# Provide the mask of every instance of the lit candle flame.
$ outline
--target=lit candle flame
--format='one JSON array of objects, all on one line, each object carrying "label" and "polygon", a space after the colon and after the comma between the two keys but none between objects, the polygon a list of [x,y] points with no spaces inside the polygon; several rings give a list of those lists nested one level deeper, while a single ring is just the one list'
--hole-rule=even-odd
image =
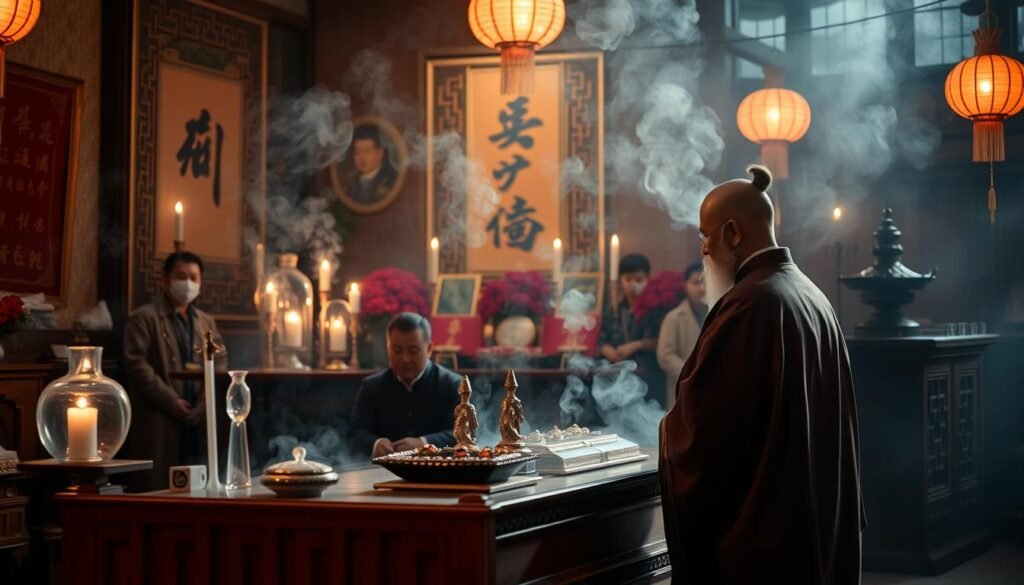
[{"label": "lit candle flame", "polygon": [[351,283],[349,288],[350,292],[359,292],[359,288],[358,283],[352,282],[354,283]]},{"label": "lit candle flame", "polygon": [[179,215],[183,213],[183,205],[180,200],[175,203],[175,213]]},{"label": "lit candle flame", "polygon": [[329,270],[330,268],[330,264],[329,260],[325,259],[324,258],[321,262],[321,268],[325,270]]},{"label": "lit candle flame", "polygon": [[271,294],[275,293],[276,289],[276,288],[273,282],[267,282],[265,289],[265,293]]},{"label": "lit candle flame", "polygon": [[301,323],[301,318],[300,314],[296,311],[288,311],[285,316],[287,322],[297,324]]},{"label": "lit candle flame", "polygon": [[842,208],[838,206],[836,206],[833,210],[832,214],[833,216],[834,221],[838,221],[842,218],[843,212]]},{"label": "lit candle flame", "polygon": [[617,234],[613,234],[611,238],[611,242],[613,246],[618,246],[619,244],[619,238]]},{"label": "lit candle flame", "polygon": [[439,240],[437,237],[433,237],[430,242],[430,246],[432,250],[438,250],[439,248]]},{"label": "lit candle flame", "polygon": [[559,250],[562,248],[562,243],[560,238],[555,238],[553,242],[553,245],[554,249]]},{"label": "lit candle flame", "polygon": [[88,407],[88,401],[86,397],[82,396],[77,398],[76,403],[75,403],[78,408],[82,408],[83,409],[87,407]]}]

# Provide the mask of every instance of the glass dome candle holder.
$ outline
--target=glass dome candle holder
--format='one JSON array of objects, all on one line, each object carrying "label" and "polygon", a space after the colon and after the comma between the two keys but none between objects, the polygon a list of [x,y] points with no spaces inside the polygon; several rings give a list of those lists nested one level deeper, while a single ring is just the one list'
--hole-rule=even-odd
[{"label": "glass dome candle holder", "polygon": [[324,359],[324,368],[331,370],[343,370],[349,368],[345,361],[351,353],[352,344],[354,340],[352,336],[352,316],[349,305],[345,300],[336,299],[328,302],[322,310],[321,329],[321,349]]},{"label": "glass dome candle holder", "polygon": [[297,268],[299,256],[288,253],[279,255],[279,267],[268,275],[263,286],[263,307],[264,317],[261,321],[261,336],[266,342],[264,364],[270,367],[296,369],[307,369],[313,364],[313,299],[314,292],[310,279]]},{"label": "glass dome candle holder", "polygon": [[111,460],[124,443],[131,421],[131,405],[127,394],[121,385],[101,373],[102,347],[84,346],[68,348],[68,374],[50,383],[40,395],[36,408],[36,422],[41,442],[53,458],[62,463],[97,462]]}]

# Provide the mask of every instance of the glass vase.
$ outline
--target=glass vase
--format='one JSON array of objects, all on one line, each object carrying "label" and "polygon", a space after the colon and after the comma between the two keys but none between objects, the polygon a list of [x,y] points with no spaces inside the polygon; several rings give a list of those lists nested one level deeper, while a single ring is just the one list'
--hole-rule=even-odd
[{"label": "glass vase", "polygon": [[61,462],[98,462],[112,459],[124,443],[131,421],[131,405],[127,394],[121,385],[101,373],[102,347],[68,347],[68,374],[50,383],[40,395],[36,408],[36,422],[41,442],[53,458]]},{"label": "glass vase", "polygon": [[298,269],[298,255],[289,253],[279,255],[279,267],[268,275],[263,287],[261,330],[261,335],[264,340],[264,367],[295,369],[309,369],[313,363],[313,288],[310,279]]},{"label": "glass vase", "polygon": [[227,489],[242,489],[251,487],[251,475],[247,436],[246,419],[251,409],[251,392],[245,382],[247,371],[229,371],[232,381],[226,393],[226,409],[228,415],[232,420],[229,432],[229,443],[225,487]]}]

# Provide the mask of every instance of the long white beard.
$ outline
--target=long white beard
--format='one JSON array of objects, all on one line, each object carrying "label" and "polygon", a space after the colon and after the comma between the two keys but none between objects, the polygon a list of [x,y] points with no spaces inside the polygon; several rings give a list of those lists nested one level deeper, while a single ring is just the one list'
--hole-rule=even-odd
[{"label": "long white beard", "polygon": [[704,272],[706,289],[706,301],[709,308],[714,307],[717,302],[731,289],[734,284],[735,272],[732,266],[724,266],[714,261],[709,254],[703,257]]}]

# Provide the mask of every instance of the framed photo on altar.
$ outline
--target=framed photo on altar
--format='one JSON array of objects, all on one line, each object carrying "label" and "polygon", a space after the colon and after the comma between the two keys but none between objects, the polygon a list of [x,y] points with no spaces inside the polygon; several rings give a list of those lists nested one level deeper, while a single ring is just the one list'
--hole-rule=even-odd
[{"label": "framed photo on altar", "polygon": [[372,214],[385,209],[396,199],[402,188],[406,174],[409,156],[407,147],[401,135],[395,127],[385,119],[374,116],[363,116],[353,120],[353,139],[345,158],[329,166],[329,173],[333,189],[338,198],[346,207],[359,214]]},{"label": "framed photo on altar", "polygon": [[483,276],[479,274],[445,274],[439,276],[434,295],[432,310],[434,316],[470,316],[475,315]]},{"label": "framed photo on altar", "polygon": [[[533,270],[551,274],[554,239],[562,239],[564,257],[581,271],[600,271],[604,260],[603,54],[599,52],[577,53],[543,53],[536,55],[534,93],[528,96],[502,96],[500,91],[501,65],[499,56],[426,59],[427,141],[426,163],[428,208],[426,233],[436,234],[441,241],[440,272],[498,275],[508,271]],[[580,170],[573,181],[565,180],[562,171],[567,160]]]},{"label": "framed photo on altar", "polygon": [[602,273],[596,272],[592,273],[564,273],[558,285],[558,294],[556,298],[556,316],[562,317],[562,303],[565,296],[569,291],[575,290],[586,296],[591,295],[594,301],[585,308],[586,313],[600,313],[603,306],[603,282]]},{"label": "framed photo on altar", "polygon": [[[255,322],[256,317],[252,300],[255,283],[254,251],[246,243],[264,240],[266,145],[268,23],[205,0],[134,0],[133,74],[131,152],[131,231],[129,257],[129,310],[149,302],[159,289],[160,264],[174,249],[176,238],[175,207],[180,201],[183,207],[183,247],[205,259],[202,306],[218,318]],[[204,34],[182,37],[183,30],[202,30]]]}]

